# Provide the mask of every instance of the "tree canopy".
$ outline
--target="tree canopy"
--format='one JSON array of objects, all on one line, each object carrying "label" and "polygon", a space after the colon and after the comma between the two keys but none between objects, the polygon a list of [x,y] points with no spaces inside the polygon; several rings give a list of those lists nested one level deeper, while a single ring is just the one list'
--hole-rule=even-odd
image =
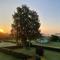
[{"label": "tree canopy", "polygon": [[14,20],[12,26],[13,30],[11,31],[14,31],[18,39],[19,38],[26,38],[30,39],[39,37],[40,36],[40,32],[39,27],[40,29],[40,25],[39,21],[40,21],[38,17],[39,17],[36,11],[28,9],[30,8],[25,5],[20,6],[22,7],[17,7],[17,9],[15,13],[14,11],[13,18]]}]

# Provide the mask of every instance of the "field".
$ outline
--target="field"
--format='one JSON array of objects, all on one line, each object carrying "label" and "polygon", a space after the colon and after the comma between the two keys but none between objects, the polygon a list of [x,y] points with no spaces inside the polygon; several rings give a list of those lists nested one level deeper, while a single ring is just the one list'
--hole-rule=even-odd
[{"label": "field", "polygon": [[0,53],[0,60],[21,60],[21,59],[14,57],[10,55],[5,54],[1,52]]},{"label": "field", "polygon": [[18,49],[13,49],[14,52],[22,53],[27,55],[31,56],[35,55],[35,48],[26,48],[28,49],[24,48],[16,48]]},{"label": "field", "polygon": [[55,47],[59,47],[60,49],[60,42],[50,42],[46,44],[41,44],[45,46]]},{"label": "field", "polygon": [[51,42],[43,44],[38,43],[40,42],[32,41],[32,44],[37,45],[43,46],[41,45],[45,46],[54,47],[58,48],[56,47],[60,48],[60,42]]},{"label": "field", "polygon": [[[48,50],[44,50],[44,57],[42,57],[42,60],[60,60],[60,52],[57,52]],[[13,51],[21,53],[32,56],[36,54],[35,52],[35,48],[25,49],[27,48],[22,49],[18,48],[19,49],[13,49]],[[22,60],[17,58],[16,58],[10,55],[5,54],[1,52],[0,53],[0,60]],[[60,42],[51,42],[46,44],[42,44],[34,42],[33,43],[33,44],[40,45],[42,45],[51,47],[55,47],[58,48],[56,47],[60,48]],[[1,42],[0,44],[0,48],[1,47],[13,46],[17,46],[16,45],[15,43],[7,42]]]},{"label": "field", "polygon": [[[60,60],[60,53],[58,52],[51,51],[47,50],[45,50],[44,57],[43,56],[42,60]],[[5,54],[0,52],[0,60],[21,60],[21,59],[14,57],[10,55]],[[13,51],[23,52],[24,50],[25,54],[31,54],[29,55],[33,54],[33,51],[35,50],[28,51],[25,49],[26,50],[21,49],[23,50],[17,49]]]},{"label": "field", "polygon": [[[41,60],[60,60],[60,52],[57,52],[48,50],[44,50],[44,57],[41,57]],[[34,55],[35,53],[33,52],[35,52],[34,48],[29,49],[28,50],[26,49],[17,49],[13,51],[15,51],[23,53],[29,55]]]},{"label": "field", "polygon": [[[60,47],[60,42],[51,42],[43,44],[41,44],[35,41],[31,41],[33,44],[46,46],[55,47]],[[16,43],[16,41],[14,40],[8,40],[8,42]]]},{"label": "field", "polygon": [[44,56],[45,54],[45,60],[60,60],[60,52],[50,51],[49,50],[45,50]]},{"label": "field", "polygon": [[15,43],[7,42],[0,42],[0,47],[7,47],[12,46],[16,46],[16,44]]}]

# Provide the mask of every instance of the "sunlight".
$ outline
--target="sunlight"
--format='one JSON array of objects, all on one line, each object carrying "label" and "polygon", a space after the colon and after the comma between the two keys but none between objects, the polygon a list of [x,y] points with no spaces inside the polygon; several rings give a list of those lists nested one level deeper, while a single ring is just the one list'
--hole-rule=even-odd
[{"label": "sunlight", "polygon": [[0,32],[4,33],[4,30],[0,28]]}]

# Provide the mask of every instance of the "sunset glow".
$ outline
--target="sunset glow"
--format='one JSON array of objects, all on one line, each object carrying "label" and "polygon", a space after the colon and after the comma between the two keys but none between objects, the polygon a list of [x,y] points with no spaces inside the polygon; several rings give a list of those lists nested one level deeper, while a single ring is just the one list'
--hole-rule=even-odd
[{"label": "sunset glow", "polygon": [[0,28],[0,32],[4,33],[4,30]]},{"label": "sunset glow", "polygon": [[[56,1],[58,0],[45,0],[47,1],[43,0],[10,0],[4,1],[6,0],[0,0],[0,7],[3,7],[1,8],[0,9],[0,32],[10,33],[11,29],[11,25],[13,21],[13,17],[12,16],[14,12],[15,12],[17,7],[21,6],[22,4],[26,4],[29,8],[36,11],[39,16],[39,18],[41,25],[40,29],[42,33],[52,34],[53,33],[60,33],[60,7],[59,9],[60,5],[60,0]],[[36,4],[36,2],[37,2],[37,3]],[[14,3],[14,4],[13,5],[13,3]]]}]

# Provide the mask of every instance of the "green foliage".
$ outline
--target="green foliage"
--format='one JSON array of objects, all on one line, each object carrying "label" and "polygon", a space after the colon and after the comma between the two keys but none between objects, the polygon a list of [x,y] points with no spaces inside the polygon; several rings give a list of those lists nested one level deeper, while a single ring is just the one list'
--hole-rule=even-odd
[{"label": "green foliage", "polygon": [[51,35],[50,40],[56,42],[60,40],[60,38],[59,37],[55,35]]},{"label": "green foliage", "polygon": [[27,40],[27,38],[30,39],[35,39],[39,37],[41,35],[39,29],[40,25],[37,13],[35,12],[37,11],[30,10],[26,5],[22,5],[22,7],[17,7],[17,11],[14,13],[13,18],[14,20],[12,26],[14,32],[15,30],[16,37],[17,39],[20,38],[23,40]]}]

